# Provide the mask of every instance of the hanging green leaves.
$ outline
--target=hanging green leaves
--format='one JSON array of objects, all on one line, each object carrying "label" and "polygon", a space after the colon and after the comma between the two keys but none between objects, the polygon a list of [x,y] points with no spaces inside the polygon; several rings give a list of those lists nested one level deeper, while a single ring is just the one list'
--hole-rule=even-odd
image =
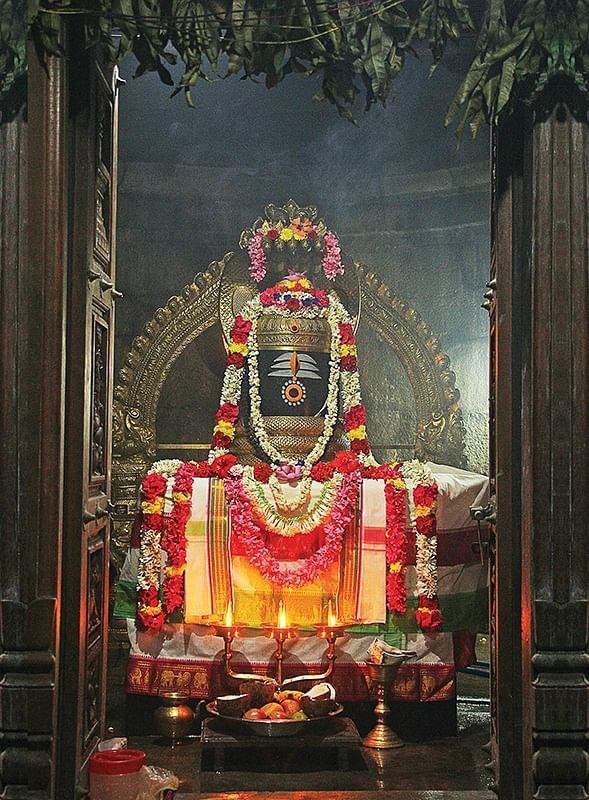
[{"label": "hanging green leaves", "polygon": [[491,115],[506,110],[516,96],[529,97],[555,75],[566,75],[586,90],[589,71],[589,0],[486,0],[485,12],[476,26],[472,19],[469,0],[90,0],[29,0],[27,20],[24,11],[25,0],[0,0],[0,111],[5,119],[18,108],[23,96],[26,65],[26,41],[29,30],[38,44],[53,53],[60,53],[57,35],[60,17],[78,15],[82,18],[87,45],[101,47],[113,61],[132,51],[138,61],[136,75],[154,70],[165,84],[174,84],[169,68],[179,57],[185,68],[173,91],[182,91],[192,103],[192,90],[199,80],[236,75],[253,78],[262,76],[270,89],[295,71],[322,77],[317,98],[333,103],[341,115],[352,120],[352,107],[362,91],[367,105],[385,101],[416,40],[426,42],[432,54],[432,69],[443,59],[448,43],[476,33],[475,56],[448,110],[446,124],[462,113],[456,129],[460,136],[467,123],[474,134]]}]

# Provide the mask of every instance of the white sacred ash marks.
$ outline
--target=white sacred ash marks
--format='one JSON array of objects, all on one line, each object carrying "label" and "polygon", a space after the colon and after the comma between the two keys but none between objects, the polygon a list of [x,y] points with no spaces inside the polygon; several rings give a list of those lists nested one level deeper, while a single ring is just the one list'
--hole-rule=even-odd
[{"label": "white sacred ash marks", "polygon": [[294,351],[290,353],[280,353],[273,361],[267,377],[285,377],[290,378],[281,386],[281,395],[285,403],[292,407],[302,404],[307,395],[306,389],[300,379],[321,380],[321,375],[316,360],[307,353],[298,353]]}]

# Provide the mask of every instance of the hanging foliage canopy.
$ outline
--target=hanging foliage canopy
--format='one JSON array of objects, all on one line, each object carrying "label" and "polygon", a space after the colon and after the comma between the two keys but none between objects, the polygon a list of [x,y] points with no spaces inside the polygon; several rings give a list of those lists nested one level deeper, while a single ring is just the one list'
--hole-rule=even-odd
[{"label": "hanging foliage canopy", "polygon": [[179,56],[185,69],[173,92],[184,91],[189,102],[194,84],[213,75],[264,76],[267,87],[273,87],[293,72],[321,75],[320,97],[333,103],[342,116],[352,119],[352,106],[362,91],[367,105],[387,99],[393,82],[416,42],[425,42],[431,51],[434,68],[443,58],[448,42],[468,37],[475,40],[474,58],[449,108],[446,124],[461,114],[457,128],[459,135],[468,122],[473,134],[492,113],[500,113],[515,96],[530,97],[555,75],[568,76],[584,91],[588,91],[589,60],[589,0],[375,0],[114,0],[0,0],[0,112],[5,118],[15,113],[23,102],[26,68],[26,41],[28,33],[48,52],[59,53],[57,34],[61,19],[81,16],[87,45],[103,48],[110,59],[117,60],[132,50],[138,61],[136,75],[155,70],[165,84],[175,85],[168,68]]}]

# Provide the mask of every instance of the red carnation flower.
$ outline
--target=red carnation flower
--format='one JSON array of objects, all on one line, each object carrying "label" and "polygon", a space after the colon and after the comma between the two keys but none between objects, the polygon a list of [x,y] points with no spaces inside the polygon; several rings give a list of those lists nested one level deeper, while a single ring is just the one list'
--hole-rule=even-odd
[{"label": "red carnation flower", "polygon": [[315,298],[317,299],[319,306],[323,308],[327,307],[329,303],[329,299],[327,293],[321,289],[317,289],[315,292]]},{"label": "red carnation flower", "polygon": [[165,620],[165,615],[162,611],[156,615],[149,614],[139,611],[137,616],[139,621],[145,630],[154,630],[156,631],[161,629]]},{"label": "red carnation flower", "polygon": [[206,461],[201,461],[194,465],[193,474],[194,478],[207,478],[211,477],[211,473],[210,464]]},{"label": "red carnation flower", "polygon": [[159,601],[159,589],[155,586],[151,586],[148,588],[140,591],[140,601],[142,605],[154,607],[158,605]]},{"label": "red carnation flower", "polygon": [[240,343],[246,343],[252,327],[252,322],[243,318],[241,315],[236,315],[231,332],[230,337],[232,341]]},{"label": "red carnation flower", "polygon": [[233,454],[229,453],[216,457],[210,465],[211,473],[221,478],[227,477],[229,471],[238,461],[237,457]]},{"label": "red carnation flower", "polygon": [[301,305],[299,300],[295,298],[290,298],[285,304],[287,309],[290,311],[294,311],[299,310]]},{"label": "red carnation flower", "polygon": [[213,435],[212,444],[214,448],[226,449],[230,447],[233,440],[228,436],[224,434],[218,432]]},{"label": "red carnation flower", "polygon": [[436,533],[436,520],[435,515],[431,514],[426,515],[428,516],[421,516],[417,517],[416,522],[416,528],[419,533],[428,536],[434,536]]},{"label": "red carnation flower", "polygon": [[438,488],[436,484],[430,485],[417,485],[414,490],[414,500],[416,505],[431,506],[436,499],[438,492]]},{"label": "red carnation flower", "polygon": [[344,424],[347,431],[351,430],[365,424],[366,422],[366,413],[362,404],[358,404],[351,407],[344,415]]},{"label": "red carnation flower", "polygon": [[226,402],[220,406],[215,415],[215,420],[217,421],[222,420],[234,423],[236,422],[239,416],[239,408],[237,405]]},{"label": "red carnation flower", "polygon": [[151,474],[146,475],[142,483],[142,496],[144,500],[152,503],[159,496],[164,494],[166,486],[166,479],[160,474],[156,472],[149,473]]},{"label": "red carnation flower", "polygon": [[332,477],[334,472],[334,466],[333,462],[317,462],[312,466],[310,473],[312,479],[319,482],[324,482]]},{"label": "red carnation flower", "polygon": [[354,333],[351,324],[347,323],[339,323],[339,327],[340,339],[342,344],[346,344],[353,345],[355,341]]},{"label": "red carnation flower", "polygon": [[422,631],[435,632],[439,630],[443,623],[443,619],[437,598],[428,598],[422,595],[418,599],[418,608],[415,613],[415,618],[418,625]]},{"label": "red carnation flower", "polygon": [[339,451],[334,458],[334,466],[337,471],[344,474],[348,474],[359,469],[359,465],[356,454],[349,451]]},{"label": "red carnation flower", "polygon": [[232,365],[239,369],[243,367],[245,363],[245,359],[243,355],[239,353],[229,353],[226,362],[227,366]]},{"label": "red carnation flower", "polygon": [[356,454],[361,454],[359,453],[367,454],[371,451],[367,439],[356,439],[351,441],[351,450]]},{"label": "red carnation flower", "polygon": [[254,464],[253,472],[254,478],[258,481],[262,483],[267,483],[273,471],[271,466],[269,464],[262,462],[258,462]]},{"label": "red carnation flower", "polygon": [[356,356],[347,355],[342,357],[340,361],[340,367],[343,371],[347,371],[351,372],[356,371],[357,367],[357,360]]},{"label": "red carnation flower", "polygon": [[280,234],[279,235],[279,231],[275,228],[270,228],[267,232],[266,237],[273,241],[274,241],[278,239]]},{"label": "red carnation flower", "polygon": [[274,300],[274,288],[268,288],[260,293],[260,301],[263,306],[269,306],[273,304]]}]

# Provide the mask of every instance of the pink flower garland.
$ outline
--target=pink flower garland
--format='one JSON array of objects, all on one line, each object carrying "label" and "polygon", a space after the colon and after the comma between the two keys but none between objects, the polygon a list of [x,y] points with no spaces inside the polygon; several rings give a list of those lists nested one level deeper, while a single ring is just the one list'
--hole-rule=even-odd
[{"label": "pink flower garland", "polygon": [[341,250],[339,242],[335,234],[330,231],[326,231],[324,238],[324,243],[322,264],[325,276],[330,280],[334,280],[338,274],[344,274],[341,258]]},{"label": "pink flower garland", "polygon": [[326,522],[322,523],[325,536],[324,544],[298,568],[293,570],[282,569],[278,560],[273,556],[265,545],[262,536],[262,531],[255,519],[251,504],[245,492],[240,478],[229,477],[225,481],[225,489],[232,525],[232,530],[243,546],[251,564],[258,568],[262,575],[273,583],[289,587],[300,587],[313,580],[324,571],[338,556],[342,548],[343,535],[353,516],[359,489],[360,473],[356,472],[344,476],[331,512]]},{"label": "pink flower garland", "polygon": [[247,244],[247,249],[250,260],[250,275],[254,281],[259,282],[265,277],[267,261],[265,252],[262,244],[264,236],[263,231],[257,231]]}]

